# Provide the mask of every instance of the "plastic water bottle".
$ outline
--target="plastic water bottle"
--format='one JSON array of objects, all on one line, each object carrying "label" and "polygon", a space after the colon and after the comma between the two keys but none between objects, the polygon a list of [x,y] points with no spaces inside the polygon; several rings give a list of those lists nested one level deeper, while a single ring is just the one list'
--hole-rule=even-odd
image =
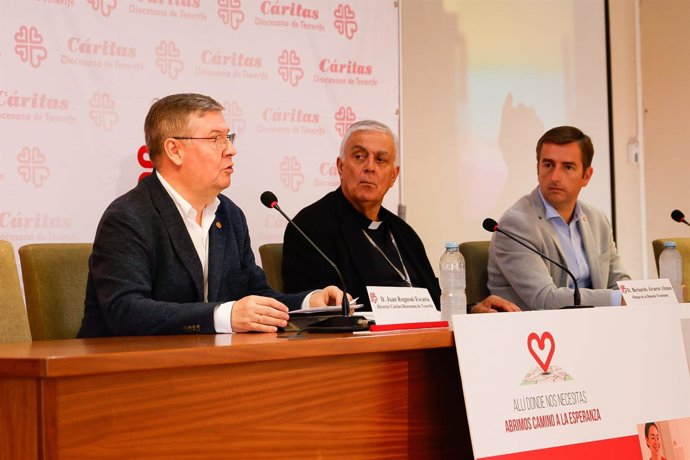
[{"label": "plastic water bottle", "polygon": [[683,303],[682,278],[682,257],[676,248],[676,243],[673,241],[664,242],[664,249],[660,255],[659,260],[659,278],[668,278],[679,302]]},{"label": "plastic water bottle", "polygon": [[458,243],[454,242],[449,242],[445,244],[445,252],[441,255],[440,262],[441,311],[441,319],[448,321],[450,329],[452,326],[452,315],[466,313],[466,308],[467,302],[465,290],[466,285],[465,264],[464,258],[460,252]]}]

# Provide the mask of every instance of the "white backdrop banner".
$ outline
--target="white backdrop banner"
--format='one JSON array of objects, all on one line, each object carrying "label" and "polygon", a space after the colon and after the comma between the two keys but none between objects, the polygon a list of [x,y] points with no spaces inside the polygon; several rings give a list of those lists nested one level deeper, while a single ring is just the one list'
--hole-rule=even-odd
[{"label": "white backdrop banner", "polygon": [[[135,186],[152,169],[143,140],[143,120],[153,100],[180,91],[210,95],[226,106],[226,119],[236,135],[238,153],[231,187],[224,192],[246,212],[255,250],[261,243],[281,241],[285,223],[280,215],[260,205],[259,195],[268,188],[277,194],[285,211],[292,214],[339,185],[335,162],[343,133],[353,121],[370,117],[385,122],[398,132],[399,89],[398,8],[393,1],[173,0],[2,0],[0,4],[0,160],[0,237],[18,246],[34,242],[91,242],[101,213],[113,199]],[[388,193],[386,206],[396,210],[397,188]]]}]

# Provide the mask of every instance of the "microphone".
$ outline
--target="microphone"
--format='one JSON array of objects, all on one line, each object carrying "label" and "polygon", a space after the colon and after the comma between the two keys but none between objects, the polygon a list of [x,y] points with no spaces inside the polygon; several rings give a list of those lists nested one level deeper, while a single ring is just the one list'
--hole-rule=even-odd
[{"label": "microphone", "polygon": [[498,224],[493,218],[485,218],[481,226],[488,232],[498,232],[504,235],[557,266],[566,272],[573,281],[574,287],[574,293],[573,306],[567,306],[562,308],[583,308],[587,306],[581,306],[581,296],[578,285],[577,280],[569,269],[562,264],[552,259],[535,248],[527,244],[517,237],[499,228]]},{"label": "microphone", "polygon": [[270,191],[264,191],[260,197],[261,203],[268,208],[275,209],[286,219],[333,268],[337,274],[343,291],[342,306],[342,316],[332,317],[312,324],[302,330],[314,328],[315,331],[324,332],[340,332],[362,330],[368,330],[368,320],[362,316],[350,316],[349,307],[345,282],[341,272],[336,265],[303,231],[280,207],[276,195]]},{"label": "microphone", "polygon": [[686,224],[686,225],[690,226],[690,224],[686,220],[683,212],[677,209],[672,211],[671,216],[673,220],[677,222]]}]

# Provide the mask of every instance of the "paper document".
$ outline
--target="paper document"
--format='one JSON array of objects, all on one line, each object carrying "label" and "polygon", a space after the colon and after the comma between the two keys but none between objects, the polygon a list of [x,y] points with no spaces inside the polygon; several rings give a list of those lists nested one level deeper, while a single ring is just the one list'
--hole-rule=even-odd
[{"label": "paper document", "polygon": [[[334,313],[338,313],[342,311],[342,306],[326,306],[322,307],[317,307],[295,310],[288,312],[290,316],[297,315],[310,315],[315,314]],[[355,310],[363,307],[363,304],[355,304],[350,306],[350,308]]]}]

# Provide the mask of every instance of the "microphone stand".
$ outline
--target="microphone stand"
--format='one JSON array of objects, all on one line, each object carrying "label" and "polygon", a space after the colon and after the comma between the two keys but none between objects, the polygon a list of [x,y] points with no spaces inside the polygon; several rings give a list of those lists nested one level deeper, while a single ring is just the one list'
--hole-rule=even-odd
[{"label": "microphone stand", "polygon": [[690,223],[687,222],[684,215],[682,211],[675,209],[671,214],[672,219],[677,222],[679,223],[683,223],[686,225],[690,226]]},{"label": "microphone stand", "polygon": [[511,234],[506,232],[499,228],[497,224],[494,224],[492,229],[491,226],[484,226],[485,229],[494,232],[498,232],[502,234],[533,252],[537,253],[538,255],[552,263],[563,270],[569,275],[573,282],[574,286],[573,301],[573,305],[561,307],[562,309],[585,308],[591,308],[591,305],[581,305],[581,295],[577,281],[572,272],[565,266],[542,253],[535,248],[533,248]]},{"label": "microphone stand", "polygon": [[310,244],[331,266],[338,275],[343,292],[342,305],[342,316],[333,316],[320,320],[300,329],[298,334],[305,331],[314,332],[342,332],[363,331],[369,329],[369,320],[363,316],[350,316],[350,306],[344,279],[340,271],[336,265],[302,230],[298,225],[293,222],[291,218],[286,215],[277,203],[277,199],[273,199],[270,204],[264,203],[264,204],[277,210]]}]

